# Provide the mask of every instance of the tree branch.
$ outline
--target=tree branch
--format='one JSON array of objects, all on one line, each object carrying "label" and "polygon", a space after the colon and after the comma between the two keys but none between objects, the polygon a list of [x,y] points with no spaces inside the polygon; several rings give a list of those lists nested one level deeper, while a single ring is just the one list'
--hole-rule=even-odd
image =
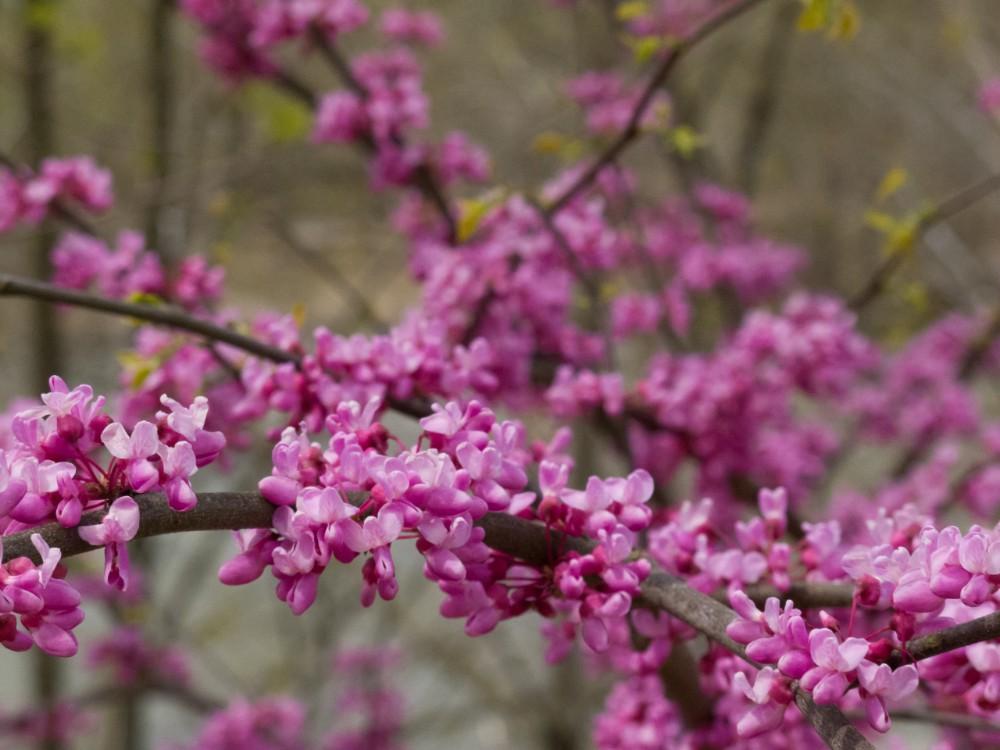
[{"label": "tree branch", "polygon": [[904,653],[896,653],[890,663],[896,665],[925,659],[980,642],[1000,638],[1000,610],[984,616],[907,641]]},{"label": "tree branch", "polygon": [[615,161],[619,156],[641,132],[640,124],[657,91],[664,83],[678,62],[698,43],[731,20],[758,4],[762,0],[739,0],[715,14],[703,23],[684,39],[677,42],[661,61],[648,82],[635,106],[625,127],[618,136],[564,192],[545,208],[549,215],[555,215],[592,184],[603,169]]},{"label": "tree branch", "polygon": [[[136,498],[141,514],[137,539],[185,531],[254,528],[270,528],[274,507],[255,492],[200,493],[198,504],[190,511],[179,513],[170,509],[163,494],[141,495]],[[680,579],[663,572],[655,572],[642,584],[640,604],[668,612],[754,666],[760,666],[746,656],[745,648],[726,635],[726,627],[737,615],[725,605],[691,588]],[[485,543],[493,548],[535,565],[548,565],[568,550],[585,552],[593,548],[592,541],[555,532],[540,524],[503,513],[489,513],[476,523],[486,530]],[[875,750],[838,709],[827,706],[816,706],[807,692],[795,688],[795,703],[832,750]],[[20,556],[39,559],[29,537],[38,532],[52,546],[59,546],[66,558],[95,548],[80,539],[77,531],[52,523],[3,537],[3,561]],[[97,523],[106,511],[97,510],[84,514],[81,525]]]},{"label": "tree branch", "polygon": [[[946,221],[970,207],[980,200],[1000,189],[1000,173],[995,173],[976,183],[963,189],[941,202],[921,218],[914,229],[913,240],[917,240],[933,227]],[[883,260],[859,292],[850,299],[849,307],[856,312],[863,310],[883,292],[891,278],[906,260],[906,253],[895,251]]]},{"label": "tree branch", "polygon": [[195,317],[177,308],[130,303],[109,299],[27,278],[6,274],[0,274],[0,296],[17,296],[80,307],[115,315],[130,317],[194,333],[211,340],[225,343],[259,357],[279,362],[295,362],[298,358],[293,354],[232,330]]},{"label": "tree branch", "polygon": [[[769,597],[778,597],[782,602],[790,600],[800,609],[831,608],[851,607],[855,587],[851,584],[819,582],[793,582],[787,592],[770,585],[762,584],[749,585],[743,589],[745,594],[759,606],[763,605]],[[728,593],[724,590],[713,592],[713,598],[724,603],[728,603]]]}]

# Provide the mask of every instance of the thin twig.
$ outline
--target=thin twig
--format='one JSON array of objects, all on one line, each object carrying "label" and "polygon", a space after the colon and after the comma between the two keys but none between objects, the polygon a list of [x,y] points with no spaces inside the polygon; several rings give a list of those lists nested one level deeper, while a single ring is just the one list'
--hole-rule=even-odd
[{"label": "thin twig", "polygon": [[[1000,189],[1000,173],[995,173],[947,198],[921,217],[913,231],[913,241],[917,240],[933,227],[944,222],[957,215],[992,193]],[[894,251],[883,260],[859,292],[850,299],[849,307],[856,312],[863,310],[884,291],[892,277],[905,261],[908,253],[901,251]]]},{"label": "thin twig", "polygon": [[[444,191],[428,163],[425,159],[415,168],[411,182],[435,208],[445,223],[450,244],[457,241],[457,226]],[[311,40],[322,56],[346,86],[362,100],[368,99],[369,91],[354,73],[350,65],[333,42],[318,28],[311,28]],[[362,139],[362,144],[369,152],[378,151],[378,145],[369,134]],[[394,145],[402,147],[406,144],[399,135],[393,134],[390,138]]]},{"label": "thin twig", "polygon": [[639,98],[625,127],[617,137],[568,188],[547,206],[546,210],[549,215],[555,215],[592,184],[603,169],[617,160],[619,156],[641,132],[641,122],[658,91],[679,61],[698,43],[731,20],[758,4],[762,0],[739,0],[715,14],[703,23],[688,36],[675,44],[658,65]]},{"label": "thin twig", "polygon": [[221,342],[263,358],[278,362],[294,362],[298,359],[296,355],[237,332],[191,315],[174,307],[146,305],[109,299],[27,278],[8,274],[0,274],[0,296],[16,296],[48,301],[151,322],[196,334],[213,341]]}]

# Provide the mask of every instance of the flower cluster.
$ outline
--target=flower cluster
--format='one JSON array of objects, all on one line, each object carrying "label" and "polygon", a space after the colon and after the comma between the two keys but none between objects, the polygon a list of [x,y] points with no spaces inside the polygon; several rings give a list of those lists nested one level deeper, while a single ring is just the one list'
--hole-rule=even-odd
[{"label": "flower cluster", "polygon": [[650,556],[666,570],[685,577],[691,586],[708,594],[723,587],[738,591],[745,586],[768,580],[780,589],[787,590],[790,583],[789,567],[792,561],[792,549],[784,539],[787,528],[788,498],[784,489],[760,491],[758,501],[761,515],[745,522],[735,522],[735,544],[720,539],[712,523],[713,503],[707,499],[695,504],[685,501],[669,521],[657,526],[650,532],[648,546]]},{"label": "flower cluster", "polygon": [[[252,702],[245,699],[235,700],[224,709],[211,715],[193,742],[187,746],[191,750],[292,750],[305,747],[305,708],[300,702],[288,697],[268,697]],[[178,750],[186,747],[179,744]]]},{"label": "flower cluster", "polygon": [[[466,619],[466,632],[473,636],[491,631],[499,621],[533,607],[549,617],[559,615],[567,625],[558,632],[571,638],[578,631],[594,651],[607,650],[610,630],[628,614],[633,597],[650,569],[646,560],[630,558],[637,536],[652,520],[646,503],[653,491],[651,477],[641,470],[624,479],[590,480],[585,491],[567,488],[570,464],[557,454],[542,458],[539,468],[541,498],[527,490],[527,467],[532,460],[519,423],[497,421],[493,413],[473,401],[464,409],[451,402],[420,422],[424,432],[418,441],[429,445],[388,453],[390,442],[399,442],[376,420],[380,402],[373,400],[363,409],[357,403],[344,403],[326,422],[331,436],[325,448],[289,427],[273,450],[273,474],[260,482],[261,494],[277,506],[273,531],[240,532],[241,553],[222,567],[220,579],[234,585],[256,579],[268,565],[278,581],[277,594],[296,614],[305,611],[315,599],[318,577],[333,559],[343,563],[364,555],[362,603],[394,598],[398,590],[391,545],[400,538],[413,538],[425,561],[425,576],[437,582],[445,596],[441,614]],[[489,513],[539,518],[551,531],[594,539],[597,545],[589,552],[573,552],[538,568],[486,547],[484,519]]]},{"label": "flower cluster", "polygon": [[85,384],[71,389],[55,375],[50,382],[51,392],[42,395],[42,405],[20,411],[12,420],[10,438],[0,456],[0,527],[7,534],[54,520],[66,528],[79,526],[85,512],[110,506],[98,524],[79,527],[79,534],[87,543],[106,547],[106,583],[125,589],[129,570],[126,544],[139,530],[139,507],[128,493],[165,492],[171,508],[181,511],[192,508],[197,501],[189,477],[216,458],[226,442],[221,433],[203,429],[209,405],[202,396],[186,407],[165,395],[154,422],[138,421],[130,431],[104,412],[105,399]]},{"label": "flower cluster", "polygon": [[405,717],[403,694],[392,686],[392,675],[401,659],[401,653],[397,649],[381,647],[345,649],[337,653],[334,660],[334,671],[344,681],[334,704],[340,716],[349,717],[353,726],[333,729],[323,740],[324,750],[401,750],[403,744],[399,738]]},{"label": "flower cluster", "polygon": [[111,175],[107,170],[99,168],[91,158],[84,156],[60,159],[52,158],[44,160],[36,173],[23,167],[15,172],[0,166],[0,233],[8,231],[21,222],[36,224],[43,220],[54,208],[61,206],[63,211],[74,204],[93,212],[103,212],[112,206]]},{"label": "flower cluster", "polygon": [[40,566],[25,557],[13,558],[0,566],[0,644],[11,651],[25,651],[34,644],[47,653],[57,656],[73,656],[77,651],[77,641],[72,631],[85,618],[80,606],[81,599],[77,591],[64,580],[66,569],[60,565],[61,553],[58,548],[50,548],[38,534],[32,534],[31,540],[41,561]]},{"label": "flower cluster", "polygon": [[204,258],[193,256],[184,259],[175,270],[173,278],[169,278],[158,255],[145,247],[145,240],[138,232],[124,231],[119,236],[114,250],[98,237],[77,232],[70,232],[62,236],[52,252],[53,282],[66,288],[83,290],[94,288],[107,298],[118,299],[149,295],[174,302],[189,310],[203,310],[220,298],[224,273],[222,267],[209,265]]}]

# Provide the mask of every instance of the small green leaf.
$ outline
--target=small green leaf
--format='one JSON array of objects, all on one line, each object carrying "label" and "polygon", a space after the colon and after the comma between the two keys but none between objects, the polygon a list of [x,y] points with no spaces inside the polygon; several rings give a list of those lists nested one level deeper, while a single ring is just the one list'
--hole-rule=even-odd
[{"label": "small green leaf", "polygon": [[477,198],[459,200],[459,215],[456,228],[456,238],[459,243],[465,242],[473,236],[490,210],[500,204],[506,196],[506,190],[498,188],[492,190]]},{"label": "small green leaf", "polygon": [[689,159],[697,150],[705,145],[706,141],[705,137],[689,126],[685,125],[680,125],[671,129],[667,133],[667,140],[670,147],[676,151],[682,158]]},{"label": "small green leaf", "polygon": [[616,18],[620,21],[625,22],[631,21],[646,15],[649,11],[648,3],[643,0],[629,0],[618,5],[615,11]]},{"label": "small green leaf", "polygon": [[133,292],[125,300],[131,304],[137,304],[153,306],[160,306],[164,304],[164,299],[155,294],[147,292]]},{"label": "small green leaf", "polygon": [[830,20],[832,0],[804,0],[804,7],[797,20],[797,27],[799,31],[807,32],[820,30],[826,27]]},{"label": "small green leaf", "polygon": [[652,35],[639,37],[629,36],[625,36],[625,42],[630,48],[637,63],[643,63],[647,62],[654,57],[661,51],[667,48],[672,42],[668,38],[659,36]]},{"label": "small green leaf", "polygon": [[309,130],[312,123],[312,112],[297,100],[290,98],[263,84],[252,84],[247,87],[246,95],[249,108],[258,116],[268,137],[275,142],[287,142],[301,139]]},{"label": "small green leaf", "polygon": [[882,202],[894,194],[906,184],[909,176],[907,170],[901,167],[892,167],[884,176],[880,182],[876,192],[876,198],[877,202]]},{"label": "small green leaf", "polygon": [[52,31],[57,23],[58,15],[56,3],[51,0],[31,0],[26,4],[25,11],[25,21],[28,27],[37,31],[44,32]]}]

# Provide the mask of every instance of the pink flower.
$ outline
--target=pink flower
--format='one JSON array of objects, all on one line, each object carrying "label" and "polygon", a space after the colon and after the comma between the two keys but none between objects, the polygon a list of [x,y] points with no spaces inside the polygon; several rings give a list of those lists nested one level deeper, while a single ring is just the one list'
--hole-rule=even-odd
[{"label": "pink flower", "polygon": [[995,114],[1000,111],[1000,76],[989,80],[982,84],[978,92],[978,105],[981,111],[987,114]]},{"label": "pink flower", "polygon": [[894,670],[885,664],[877,665],[864,659],[858,666],[857,673],[865,706],[866,715],[871,726],[879,732],[887,732],[891,722],[886,710],[885,700],[899,700],[915,691],[920,680],[915,665],[905,665]]},{"label": "pink flower", "polygon": [[159,472],[148,459],[157,453],[160,446],[156,425],[146,421],[140,421],[134,426],[131,437],[121,424],[116,422],[107,426],[101,434],[101,440],[114,457],[126,462],[126,474],[131,487],[136,492],[147,492],[157,485],[159,478]]},{"label": "pink flower", "polygon": [[782,676],[772,667],[764,667],[757,674],[752,686],[749,682],[745,673],[741,671],[736,673],[733,678],[733,684],[755,705],[738,721],[737,730],[741,738],[748,739],[775,729],[782,724],[786,708],[791,701],[792,695],[788,679]]},{"label": "pink flower", "polygon": [[363,520],[362,525],[352,521],[347,521],[342,527],[345,541],[348,547],[354,551],[359,553],[373,550],[390,544],[398,538],[403,526],[403,510],[400,504],[390,503],[382,508],[377,515],[369,516]]},{"label": "pink flower", "polygon": [[126,542],[134,538],[139,528],[140,518],[139,506],[131,497],[122,496],[112,503],[107,513],[98,524],[79,527],[78,532],[82,539],[92,545],[105,547],[105,582],[123,591],[127,588],[130,571]]},{"label": "pink flower", "polygon": [[809,643],[810,655],[816,666],[804,674],[801,679],[802,687],[811,691],[816,702],[821,705],[836,703],[846,691],[849,685],[848,674],[852,673],[867,655],[869,644],[866,639],[851,637],[842,642],[829,628],[821,628],[809,632]]},{"label": "pink flower", "polygon": [[164,479],[161,484],[167,496],[170,507],[175,511],[188,511],[196,505],[197,499],[190,482],[190,478],[197,470],[194,452],[190,444],[184,440],[171,447],[163,447],[161,451]]}]

